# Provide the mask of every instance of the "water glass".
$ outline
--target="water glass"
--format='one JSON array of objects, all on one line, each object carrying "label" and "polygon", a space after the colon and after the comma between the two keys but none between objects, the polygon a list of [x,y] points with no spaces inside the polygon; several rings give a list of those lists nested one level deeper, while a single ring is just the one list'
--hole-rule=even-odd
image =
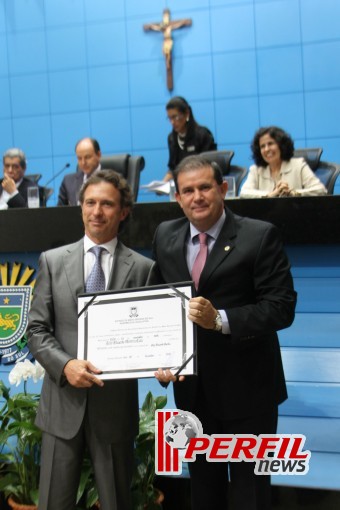
[{"label": "water glass", "polygon": [[40,204],[39,193],[39,188],[36,186],[30,186],[27,190],[27,199],[28,207],[31,208],[39,208]]},{"label": "water glass", "polygon": [[226,196],[225,198],[227,199],[236,197],[236,187],[235,178],[231,176],[227,176],[223,179],[227,182],[228,186]]}]

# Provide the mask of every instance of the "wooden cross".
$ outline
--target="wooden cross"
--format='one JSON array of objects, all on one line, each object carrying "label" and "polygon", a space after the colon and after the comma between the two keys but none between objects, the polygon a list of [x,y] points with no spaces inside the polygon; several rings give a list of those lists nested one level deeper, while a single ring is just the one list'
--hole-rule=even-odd
[{"label": "wooden cross", "polygon": [[164,37],[162,50],[165,57],[166,62],[167,82],[167,87],[169,91],[173,90],[173,83],[172,60],[172,50],[173,46],[172,31],[183,27],[192,25],[192,19],[185,19],[170,21],[170,9],[164,9],[163,14],[163,18],[162,22],[158,23],[152,23],[143,25],[144,31],[153,31],[162,32]]}]

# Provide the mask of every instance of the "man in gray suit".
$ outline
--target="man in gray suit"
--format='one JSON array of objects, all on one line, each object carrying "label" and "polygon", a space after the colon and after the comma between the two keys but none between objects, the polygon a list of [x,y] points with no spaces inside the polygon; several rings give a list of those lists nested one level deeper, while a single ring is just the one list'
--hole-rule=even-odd
[{"label": "man in gray suit", "polygon": [[128,510],[130,506],[130,488],[133,466],[133,454],[134,438],[138,431],[138,398],[137,379],[102,381],[98,376],[101,371],[89,361],[77,359],[77,295],[81,294],[88,285],[95,262],[95,256],[91,251],[96,245],[104,248],[100,264],[104,273],[107,289],[122,289],[142,286],[153,283],[153,262],[124,246],[117,238],[118,231],[129,215],[132,205],[132,193],[125,180],[113,171],[99,171],[89,178],[81,190],[80,197],[85,233],[85,237],[76,243],[42,253],[39,262],[39,268],[27,331],[29,348],[34,356],[46,370],[36,422],[43,432],[40,487],[39,492],[39,510],[74,510],[84,449],[88,448],[91,456],[102,510]]},{"label": "man in gray suit", "polygon": [[100,164],[101,152],[99,144],[97,140],[89,137],[79,140],[76,144],[75,149],[78,165],[78,170],[77,172],[65,175],[59,190],[58,201],[58,205],[69,205],[74,206],[79,205],[79,196],[80,190],[84,182],[96,171],[101,169]]}]

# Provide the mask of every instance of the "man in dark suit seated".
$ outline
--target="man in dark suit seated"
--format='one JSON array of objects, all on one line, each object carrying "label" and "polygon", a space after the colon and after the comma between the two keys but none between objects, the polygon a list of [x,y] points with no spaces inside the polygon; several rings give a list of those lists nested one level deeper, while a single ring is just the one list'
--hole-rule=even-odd
[{"label": "man in dark suit seated", "polygon": [[[27,191],[29,187],[36,186],[31,180],[24,177],[27,164],[26,163],[26,157],[23,151],[17,148],[11,148],[6,151],[3,156],[3,166],[4,176],[0,183],[0,209],[17,208],[23,208],[28,206],[27,201]],[[44,188],[39,187],[40,206],[44,205]]]},{"label": "man in dark suit seated", "polygon": [[78,162],[78,171],[74,173],[65,176],[60,186],[58,200],[58,205],[70,205],[72,206],[79,205],[79,195],[80,189],[84,182],[96,171],[100,170],[100,165],[101,151],[98,141],[92,138],[87,137],[78,141],[75,147],[75,150]]},{"label": "man in dark suit seated", "polygon": [[[159,369],[155,376],[163,383],[173,382],[177,408],[194,413],[201,422],[204,434],[275,434],[278,415],[278,405],[287,398],[286,388],[277,331],[290,325],[293,321],[296,299],[289,263],[283,249],[278,230],[269,223],[234,215],[223,203],[228,188],[219,168],[200,156],[191,156],[182,160],[175,172],[176,198],[186,217],[162,223],[155,232],[154,253],[161,275],[161,281],[167,283],[194,280],[198,295],[189,301],[188,318],[197,325],[197,337],[198,375],[179,379],[169,370]],[[234,510],[269,510],[271,505],[270,477],[255,475],[253,462],[207,462],[202,455],[198,455],[195,462],[189,462],[191,481],[192,510],[202,510],[219,508],[228,509],[228,489]]]}]

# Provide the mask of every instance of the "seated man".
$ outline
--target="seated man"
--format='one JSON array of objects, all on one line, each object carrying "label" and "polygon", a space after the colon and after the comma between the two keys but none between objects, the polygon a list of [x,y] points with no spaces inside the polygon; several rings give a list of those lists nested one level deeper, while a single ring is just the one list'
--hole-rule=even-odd
[{"label": "seated man", "polygon": [[97,140],[90,138],[84,138],[77,142],[75,149],[78,162],[78,171],[74,173],[65,176],[60,186],[58,200],[58,205],[70,205],[72,206],[79,205],[79,192],[82,185],[95,171],[100,170],[100,163],[101,153],[99,144]]},{"label": "seated man", "polygon": [[[17,208],[22,208],[27,207],[27,191],[29,187],[36,186],[30,179],[24,177],[26,166],[26,157],[23,151],[17,148],[11,148],[6,151],[3,156],[3,166],[4,176],[0,183],[0,209]],[[44,189],[39,187],[40,206],[45,205],[44,194]]]}]

